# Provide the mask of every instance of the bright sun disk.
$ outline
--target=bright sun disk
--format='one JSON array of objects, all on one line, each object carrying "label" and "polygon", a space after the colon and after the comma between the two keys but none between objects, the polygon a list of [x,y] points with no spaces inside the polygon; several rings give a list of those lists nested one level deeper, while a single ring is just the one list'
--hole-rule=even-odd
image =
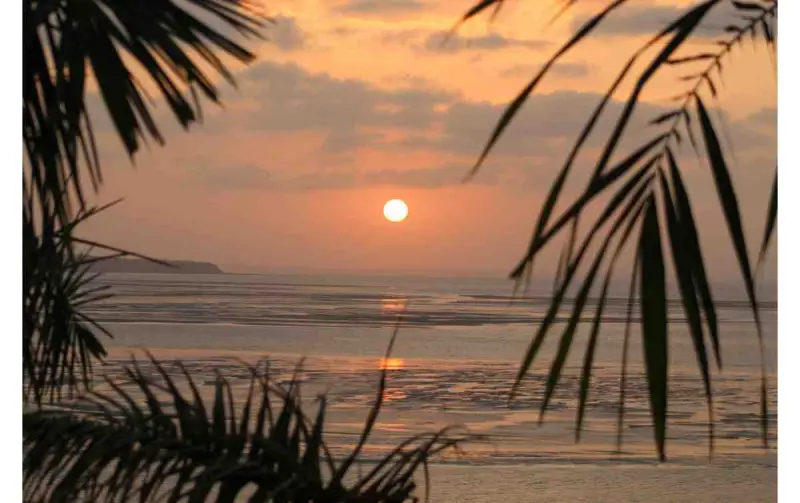
[{"label": "bright sun disk", "polygon": [[387,202],[384,206],[383,212],[386,219],[391,222],[401,222],[408,216],[408,207],[405,202],[399,199],[394,199]]}]

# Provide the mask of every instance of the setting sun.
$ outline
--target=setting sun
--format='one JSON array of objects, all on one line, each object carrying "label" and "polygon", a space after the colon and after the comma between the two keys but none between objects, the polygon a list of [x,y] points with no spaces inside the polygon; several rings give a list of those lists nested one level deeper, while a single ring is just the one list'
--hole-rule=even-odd
[{"label": "setting sun", "polygon": [[387,202],[384,206],[383,212],[386,219],[391,222],[401,222],[408,216],[408,207],[404,201],[398,199],[394,199]]},{"label": "setting sun", "polygon": [[[187,500],[260,501],[436,503],[613,501],[774,503],[800,493],[800,477],[790,475],[792,460],[800,467],[800,436],[789,408],[779,397],[779,380],[800,382],[800,366],[780,365],[779,342],[792,341],[792,327],[779,324],[779,293],[800,279],[778,274],[778,253],[794,225],[778,219],[778,160],[797,161],[787,124],[779,156],[778,81],[793,89],[787,38],[778,39],[778,0],[270,0],[22,0],[23,27],[14,23],[20,4],[6,3],[7,42],[22,40],[23,54],[5,67],[22,73],[22,148],[18,148],[19,115],[7,114],[17,169],[5,186],[8,217],[15,213],[14,255],[4,267],[23,272],[22,360],[16,326],[5,337],[7,365],[24,369],[17,390],[22,420],[22,490],[24,502]],[[800,118],[800,103],[784,90],[784,118]],[[96,381],[108,384],[95,405]],[[1,303],[18,317],[19,301]],[[20,94],[2,93],[17,108]],[[82,224],[78,236],[59,231]]]}]

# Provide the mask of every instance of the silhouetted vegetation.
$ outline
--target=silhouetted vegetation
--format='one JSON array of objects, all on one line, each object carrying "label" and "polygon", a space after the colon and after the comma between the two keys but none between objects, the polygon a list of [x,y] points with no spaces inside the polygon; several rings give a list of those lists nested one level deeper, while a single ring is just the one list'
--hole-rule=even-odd
[{"label": "silhouetted vegetation", "polygon": [[[107,355],[101,337],[112,335],[85,313],[86,306],[110,296],[108,290],[93,283],[99,262],[134,256],[169,268],[169,264],[85,239],[76,233],[82,223],[108,207],[88,207],[84,193],[89,187],[97,192],[102,183],[101,166],[85,98],[89,79],[93,80],[127,153],[133,158],[147,138],[165,144],[147,104],[140,78],[145,75],[155,83],[175,119],[186,129],[201,117],[200,96],[218,102],[217,84],[199,67],[200,60],[233,84],[233,76],[220,58],[224,54],[246,63],[255,55],[224,32],[254,37],[268,21],[246,0],[191,0],[183,5],[167,0],[141,3],[67,0],[56,2],[24,0],[23,141],[26,152],[23,185],[23,363],[24,401],[30,406],[23,416],[24,486],[27,501],[134,500],[203,501],[214,493],[219,501],[232,501],[243,491],[252,491],[248,501],[404,501],[416,499],[418,468],[426,468],[429,457],[466,439],[447,430],[408,439],[364,473],[353,473],[382,405],[386,374],[382,374],[377,398],[355,448],[347,455],[335,460],[324,442],[325,402],[323,396],[314,419],[304,413],[296,380],[284,387],[269,381],[268,375],[254,368],[248,399],[238,406],[224,377],[217,377],[213,403],[204,403],[191,375],[185,374],[191,393],[187,395],[154,359],[155,376],[144,372],[136,362],[125,369],[129,383],[105,379],[110,391],[100,392],[92,388],[93,364]],[[123,388],[133,384],[138,397]]]},{"label": "silhouetted vegetation", "polygon": [[[377,397],[356,447],[340,460],[332,456],[323,438],[326,406],[323,396],[314,415],[305,414],[296,379],[282,387],[254,366],[247,400],[237,404],[224,377],[217,378],[211,403],[203,400],[191,375],[183,369],[186,383],[179,383],[153,358],[148,372],[137,362],[126,368],[127,382],[106,381],[107,391],[93,389],[93,364],[107,356],[102,337],[111,335],[84,312],[87,306],[110,295],[93,283],[95,262],[129,256],[161,262],[80,237],[81,223],[107,208],[87,205],[86,191],[102,187],[102,171],[86,101],[87,83],[93,80],[126,151],[132,159],[144,141],[165,142],[150,112],[140,78],[152,80],[174,118],[186,129],[201,118],[201,97],[218,103],[219,89],[202,65],[234,83],[222,55],[247,63],[255,58],[239,38],[258,37],[268,20],[248,0],[203,0],[138,2],[86,0],[24,1],[23,140],[26,155],[23,170],[23,326],[24,472],[26,501],[48,501],[156,499],[201,501],[216,493],[218,501],[230,501],[249,489],[252,501],[403,501],[414,498],[417,474],[438,451],[456,447],[469,437],[447,430],[409,439],[364,473],[353,473],[381,409],[386,373],[382,374]],[[566,235],[551,305],[522,362],[513,391],[536,360],[547,335],[556,327],[564,327],[540,405],[542,418],[559,379],[592,288],[601,285],[582,371],[576,434],[581,431],[604,306],[617,261],[628,247],[634,247],[618,424],[623,420],[628,336],[636,297],[640,303],[647,383],[658,454],[665,460],[669,381],[666,260],[672,261],[709,407],[709,435],[713,444],[712,361],[722,368],[716,307],[678,152],[689,146],[705,159],[712,172],[759,336],[762,332],[752,262],[742,228],[740,207],[715,122],[709,117],[708,102],[716,98],[726,58],[750,37],[771,57],[775,52],[777,0],[705,0],[696,2],[635,51],[582,129],[543,205],[528,250],[510,276],[521,281],[531,274],[536,257],[559,237]],[[652,120],[653,136],[629,152],[619,152],[642,94],[655,75],[667,67],[687,68],[687,77],[675,84],[681,94],[674,109]],[[599,9],[551,58],[507,108],[469,176],[478,171],[500,137],[552,67],[615,12],[632,2],[616,0]],[[606,139],[582,194],[565,203],[563,187],[614,95],[630,80],[632,88]],[[712,11],[730,6],[740,20],[721,30],[714,51],[685,54],[685,48]],[[777,212],[777,171],[758,262],[762,261],[774,232]],[[578,292],[567,324],[553,323],[570,288]],[[463,16],[462,22],[503,5],[503,0],[482,0]],[[768,440],[767,381],[763,376],[761,390],[763,439]],[[602,211],[595,217],[586,216],[587,206],[602,201]],[[566,10],[578,0],[564,0]]]},{"label": "silhouetted vegetation", "polygon": [[[542,419],[558,381],[592,288],[601,285],[583,365],[575,437],[580,438],[594,358],[607,292],[619,258],[629,245],[636,251],[631,273],[625,348],[622,361],[619,430],[621,438],[630,321],[637,298],[639,302],[645,367],[658,455],[665,460],[669,384],[666,261],[671,258],[709,408],[709,442],[713,448],[714,422],[710,359],[722,370],[720,334],[715,302],[699,237],[701,230],[695,219],[678,155],[688,145],[711,170],[758,334],[762,357],[761,410],[762,438],[766,447],[768,438],[767,379],[763,371],[762,327],[756,294],[754,269],[741,223],[741,210],[717,127],[709,115],[707,102],[716,100],[728,58],[751,39],[767,58],[776,58],[777,0],[702,0],[686,8],[632,54],[581,130],[542,206],[528,249],[510,277],[521,282],[531,275],[536,257],[561,236],[564,242],[551,304],[521,364],[514,390],[535,362],[546,336],[559,327],[554,321],[570,288],[578,290],[569,321],[564,325],[557,353],[551,364],[540,412]],[[599,7],[541,69],[506,108],[468,177],[474,176],[519,111],[556,64],[611,17],[636,2],[616,0]],[[676,82],[675,108],[650,120],[652,135],[627,153],[619,148],[623,140],[642,130],[629,128],[637,105],[658,72],[677,67],[685,72]],[[595,132],[606,138],[581,194],[568,201],[563,196],[564,186],[580,155],[587,152],[587,139]],[[728,8],[732,22],[717,32],[711,49],[691,47],[704,20]],[[777,165],[758,262],[762,263],[777,221]],[[631,88],[610,130],[597,132],[598,122],[611,114],[609,103],[626,85]],[[463,15],[462,23],[490,9],[497,15],[505,0],[482,0]],[[563,0],[560,13],[589,1]],[[585,216],[592,202],[603,208],[596,217]],[[560,202],[566,208],[559,213],[555,210]]]}]

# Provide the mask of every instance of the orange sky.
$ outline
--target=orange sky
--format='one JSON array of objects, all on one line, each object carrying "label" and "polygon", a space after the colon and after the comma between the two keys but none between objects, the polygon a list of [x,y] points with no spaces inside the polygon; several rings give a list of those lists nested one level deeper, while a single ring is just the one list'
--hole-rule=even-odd
[{"label": "orange sky", "polygon": [[[125,198],[123,203],[88,225],[86,231],[97,240],[164,258],[212,261],[231,271],[271,271],[291,269],[506,273],[522,254],[543,197],[578,131],[621,65],[657,22],[686,2],[641,1],[561,64],[532,99],[480,175],[471,184],[460,184],[506,103],[571,33],[575,23],[606,2],[583,0],[552,27],[545,24],[554,11],[554,1],[512,0],[493,25],[485,18],[471,21],[449,45],[441,45],[441,35],[471,3],[463,0],[289,0],[269,2],[268,11],[278,22],[267,29],[268,40],[254,45],[259,59],[248,68],[237,67],[238,91],[223,85],[224,109],[209,104],[204,125],[184,134],[165,114],[163,103],[156,110],[168,145],[140,153],[133,170],[92,96],[106,181],[97,201]],[[765,51],[746,44],[727,64],[722,102],[736,146],[735,172],[749,241],[759,241],[776,157],[776,82]],[[705,249],[719,277],[730,276],[735,267],[707,168],[695,162],[686,165],[696,211],[703,224]],[[653,82],[640,109],[643,118],[653,117],[680,88],[671,74]],[[410,206],[410,217],[401,224],[389,224],[381,216],[384,201],[402,197]],[[575,178],[573,189],[585,182]],[[774,259],[768,271],[774,276]]]}]

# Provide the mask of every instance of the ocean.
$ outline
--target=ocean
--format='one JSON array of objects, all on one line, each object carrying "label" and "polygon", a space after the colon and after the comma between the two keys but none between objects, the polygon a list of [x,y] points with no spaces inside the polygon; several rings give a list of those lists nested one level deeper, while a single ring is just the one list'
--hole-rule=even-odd
[{"label": "ocean", "polygon": [[[445,502],[492,501],[500,491],[505,502],[556,501],[775,501],[777,490],[776,449],[764,449],[760,439],[758,385],[760,362],[757,335],[747,303],[718,291],[723,366],[713,374],[716,438],[713,459],[709,455],[707,409],[696,361],[680,303],[670,303],[670,415],[666,464],[657,464],[643,373],[638,322],[632,324],[622,449],[616,447],[619,387],[626,300],[620,297],[607,301],[596,357],[582,440],[576,444],[574,431],[579,379],[594,303],[588,305],[561,379],[542,423],[538,423],[541,396],[563,323],[554,329],[513,401],[508,397],[521,360],[548,305],[548,287],[531,288],[523,298],[511,299],[513,284],[502,278],[437,278],[341,275],[190,275],[104,274],[96,281],[108,285],[114,296],[87,311],[113,333],[106,372],[114,374],[132,353],[142,359],[145,347],[162,361],[180,359],[201,382],[213,382],[214,371],[223,374],[239,392],[245,392],[250,376],[236,359],[253,362],[266,357],[279,379],[288,379],[302,357],[302,385],[312,393],[325,392],[330,406],[326,441],[344,448],[354,442],[375,396],[380,368],[389,369],[385,404],[367,455],[376,457],[409,436],[455,423],[487,438],[467,447],[460,457],[443,459],[432,469],[432,501]],[[768,301],[761,306],[769,393],[771,445],[775,447],[777,400],[777,303]],[[383,357],[399,315],[400,327],[394,349],[388,360]],[[559,318],[567,317],[573,305],[567,301]]]}]

